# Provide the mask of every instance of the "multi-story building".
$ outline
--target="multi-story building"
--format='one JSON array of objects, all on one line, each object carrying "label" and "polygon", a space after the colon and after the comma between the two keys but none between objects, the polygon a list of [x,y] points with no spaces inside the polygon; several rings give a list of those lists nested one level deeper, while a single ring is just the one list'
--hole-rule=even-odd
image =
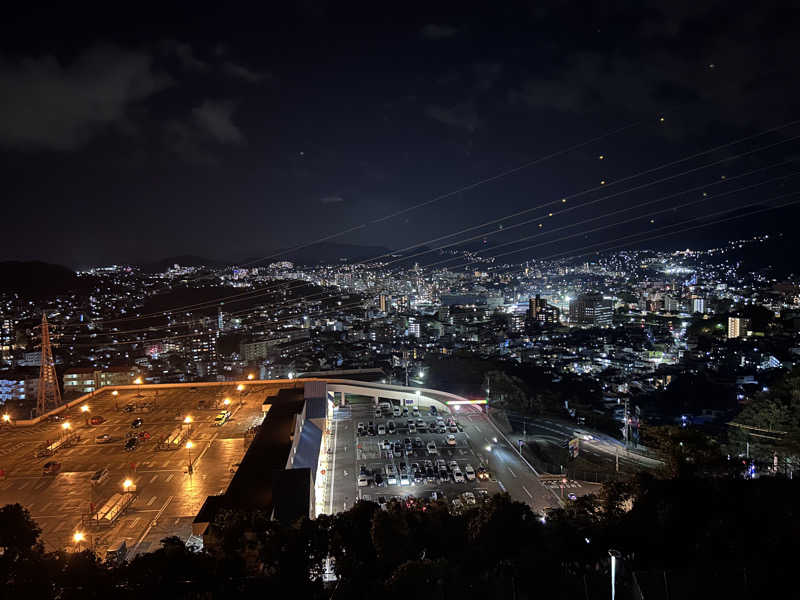
[{"label": "multi-story building", "polygon": [[139,367],[116,366],[101,370],[90,368],[75,368],[67,370],[63,375],[64,392],[74,392],[82,394],[91,392],[105,386],[111,386],[130,385],[140,373]]},{"label": "multi-story building", "polygon": [[0,361],[9,362],[12,360],[12,353],[14,341],[14,323],[13,319],[6,317],[0,317]]},{"label": "multi-story building", "polygon": [[729,317],[728,320],[727,337],[730,339],[742,337],[746,337],[748,328],[750,327],[750,323],[749,319],[738,317]]},{"label": "multi-story building", "polygon": [[558,325],[560,312],[558,308],[548,303],[537,294],[534,298],[529,298],[529,307],[527,315],[531,325]]},{"label": "multi-story building", "polygon": [[582,294],[570,302],[569,308],[570,324],[601,326],[608,326],[612,325],[613,315],[613,308],[611,300],[604,299],[602,295],[598,293],[591,294]]}]

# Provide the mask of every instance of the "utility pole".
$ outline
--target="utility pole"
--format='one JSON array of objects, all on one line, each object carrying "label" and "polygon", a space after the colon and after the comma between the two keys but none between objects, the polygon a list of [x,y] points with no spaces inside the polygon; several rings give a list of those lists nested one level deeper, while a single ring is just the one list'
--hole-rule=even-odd
[{"label": "utility pole", "polygon": [[629,401],[626,397],[624,407],[624,436],[626,450],[629,446]]}]

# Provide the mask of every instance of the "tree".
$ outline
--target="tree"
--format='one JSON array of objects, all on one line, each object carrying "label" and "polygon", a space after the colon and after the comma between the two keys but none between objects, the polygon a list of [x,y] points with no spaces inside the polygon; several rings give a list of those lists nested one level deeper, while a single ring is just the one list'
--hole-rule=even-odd
[{"label": "tree", "polygon": [[3,506],[0,510],[0,546],[3,550],[4,558],[14,560],[21,556],[34,552],[42,552],[42,547],[39,537],[42,531],[31,518],[29,511],[18,503]]}]

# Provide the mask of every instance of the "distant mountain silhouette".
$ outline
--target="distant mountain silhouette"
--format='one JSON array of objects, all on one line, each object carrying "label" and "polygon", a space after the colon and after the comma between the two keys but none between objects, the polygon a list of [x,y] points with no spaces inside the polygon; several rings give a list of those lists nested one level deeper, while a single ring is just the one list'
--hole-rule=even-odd
[{"label": "distant mountain silhouette", "polygon": [[331,264],[343,262],[356,262],[373,258],[391,252],[387,247],[327,242],[318,242],[296,250],[288,249],[276,251],[269,259],[247,259],[241,263],[251,266],[265,266],[271,263],[282,261],[291,261],[302,265]]},{"label": "distant mountain silhouette", "polygon": [[0,263],[0,292],[16,292],[24,297],[37,298],[52,296],[70,290],[80,289],[90,286],[91,282],[87,279],[79,279],[75,272],[65,266],[37,261],[7,261]]},{"label": "distant mountain silhouette", "polygon": [[185,267],[219,266],[221,263],[215,260],[191,255],[183,255],[164,258],[156,261],[145,263],[140,265],[140,269],[146,273],[160,273],[167,270],[176,264]]}]

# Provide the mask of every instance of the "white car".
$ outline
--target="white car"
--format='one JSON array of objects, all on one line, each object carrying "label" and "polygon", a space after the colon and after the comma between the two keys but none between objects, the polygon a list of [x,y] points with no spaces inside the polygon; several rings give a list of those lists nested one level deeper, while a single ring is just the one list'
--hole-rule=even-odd
[{"label": "white car", "polygon": [[420,412],[418,407],[413,407],[412,410],[412,416],[417,417],[421,416],[420,415]]},{"label": "white car", "polygon": [[400,406],[396,405],[395,405],[392,410],[394,418],[395,417],[400,417],[402,414],[402,410]]},{"label": "white car", "polygon": [[430,441],[432,442],[428,442],[426,447],[427,449],[427,453],[430,455],[437,455],[438,451],[434,442]]},{"label": "white car", "polygon": [[459,468],[457,468],[453,470],[453,478],[455,483],[464,483],[465,479],[463,474]]},{"label": "white car", "polygon": [[386,433],[386,429],[385,425],[381,424],[378,427],[378,435],[385,435]]},{"label": "white car", "polygon": [[464,468],[464,474],[467,481],[474,481],[476,478],[476,473],[472,466],[468,464]]},{"label": "white car", "polygon": [[416,426],[414,423],[410,423],[408,428],[409,432],[409,434],[415,434],[416,432]]},{"label": "white car", "polygon": [[368,485],[369,481],[368,477],[364,474],[360,474],[357,479],[357,483],[358,487],[365,487]]},{"label": "white car", "polygon": [[451,434],[448,434],[446,440],[447,444],[451,446],[452,446],[456,445],[456,440],[455,435]]},{"label": "white car", "polygon": [[463,493],[462,492],[462,497],[467,505],[475,505],[476,503],[476,498],[472,491],[468,491]]}]

